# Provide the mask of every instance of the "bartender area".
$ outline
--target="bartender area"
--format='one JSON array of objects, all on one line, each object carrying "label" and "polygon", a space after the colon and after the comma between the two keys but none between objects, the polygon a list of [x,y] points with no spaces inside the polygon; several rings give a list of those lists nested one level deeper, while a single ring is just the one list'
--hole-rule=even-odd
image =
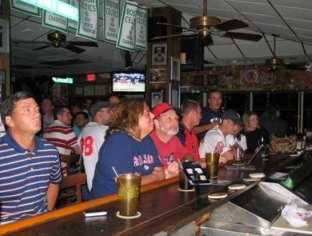
[{"label": "bartender area", "polygon": [[36,236],[73,235],[134,235],[219,236],[262,235],[275,236],[312,235],[312,2],[308,0],[179,0],[36,0],[5,0],[0,3],[0,235]]}]

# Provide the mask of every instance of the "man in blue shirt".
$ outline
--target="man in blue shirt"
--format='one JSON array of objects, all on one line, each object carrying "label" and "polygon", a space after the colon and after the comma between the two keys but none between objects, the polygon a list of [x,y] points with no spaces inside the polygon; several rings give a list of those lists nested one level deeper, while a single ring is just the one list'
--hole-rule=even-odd
[{"label": "man in blue shirt", "polygon": [[59,156],[55,146],[43,139],[39,138],[36,134],[41,128],[41,117],[38,105],[30,93],[24,92],[17,92],[9,97],[2,103],[1,110],[1,117],[7,131],[6,135],[0,139],[0,203],[1,207],[0,218],[0,223],[3,224],[32,216],[54,209],[59,189],[59,184],[62,179],[60,168]]},{"label": "man in blue shirt", "polygon": [[199,143],[205,135],[207,131],[211,130],[215,127],[221,123],[221,119],[223,112],[221,108],[222,102],[223,102],[222,98],[222,94],[219,90],[215,89],[214,89],[209,92],[208,99],[208,106],[203,108],[202,111],[202,120],[201,118],[200,123],[198,126],[194,127],[192,131],[197,135],[198,139]]}]

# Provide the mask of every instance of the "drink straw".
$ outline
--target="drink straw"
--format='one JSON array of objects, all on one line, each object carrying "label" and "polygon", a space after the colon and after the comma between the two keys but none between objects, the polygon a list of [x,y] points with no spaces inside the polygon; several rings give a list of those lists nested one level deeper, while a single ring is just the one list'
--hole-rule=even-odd
[{"label": "drink straw", "polygon": [[178,162],[181,169],[183,169],[183,166],[180,160],[178,158],[177,161]]},{"label": "drink straw", "polygon": [[119,176],[114,166],[112,166],[112,169],[116,176],[117,178]]}]

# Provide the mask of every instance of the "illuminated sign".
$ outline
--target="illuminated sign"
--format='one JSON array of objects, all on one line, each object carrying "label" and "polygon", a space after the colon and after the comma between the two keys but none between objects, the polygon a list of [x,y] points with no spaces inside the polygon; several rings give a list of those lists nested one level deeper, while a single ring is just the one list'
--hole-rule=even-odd
[{"label": "illuminated sign", "polygon": [[94,74],[87,74],[86,80],[88,81],[86,82],[91,82],[96,81],[96,75]]},{"label": "illuminated sign", "polygon": [[56,77],[52,77],[52,80],[56,83],[72,84],[73,84],[73,78],[68,77],[64,78]]},{"label": "illuminated sign", "polygon": [[65,2],[58,0],[19,0],[26,3],[27,3],[36,7],[43,8],[41,9],[47,10],[54,13],[72,20],[74,21],[78,21],[79,12],[77,7],[75,7]]}]

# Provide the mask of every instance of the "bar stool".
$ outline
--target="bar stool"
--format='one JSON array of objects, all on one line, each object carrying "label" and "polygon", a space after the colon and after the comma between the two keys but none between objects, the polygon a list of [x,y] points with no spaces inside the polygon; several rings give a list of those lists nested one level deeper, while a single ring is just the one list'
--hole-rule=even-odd
[{"label": "bar stool", "polygon": [[58,208],[67,206],[77,204],[82,202],[82,192],[81,187],[87,183],[86,177],[85,173],[79,173],[71,175],[70,175],[63,177],[63,181],[60,185],[60,192],[58,198]]}]

